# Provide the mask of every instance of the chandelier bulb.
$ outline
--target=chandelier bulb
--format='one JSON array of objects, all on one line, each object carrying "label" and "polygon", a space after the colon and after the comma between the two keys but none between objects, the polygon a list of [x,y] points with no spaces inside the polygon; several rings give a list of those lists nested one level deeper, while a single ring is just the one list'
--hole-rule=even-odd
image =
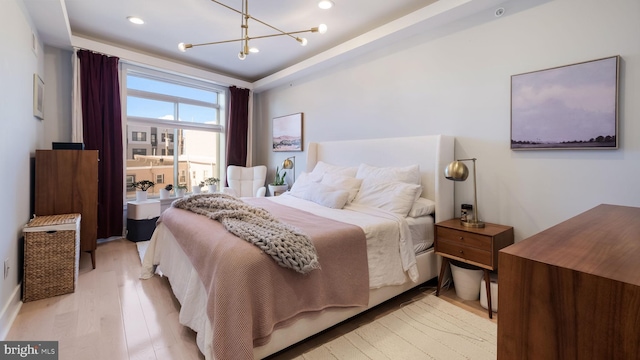
[{"label": "chandelier bulb", "polygon": [[325,34],[327,32],[328,28],[326,24],[320,24],[318,27],[318,32],[321,34]]},{"label": "chandelier bulb", "polygon": [[296,38],[297,41],[300,42],[301,46],[306,46],[308,42],[306,38]]},{"label": "chandelier bulb", "polygon": [[182,43],[182,42],[178,44],[178,49],[182,52],[186,52],[186,47],[185,43]]},{"label": "chandelier bulb", "polygon": [[238,55],[238,58],[241,60],[245,60],[246,58],[246,54],[244,52],[240,52]]}]

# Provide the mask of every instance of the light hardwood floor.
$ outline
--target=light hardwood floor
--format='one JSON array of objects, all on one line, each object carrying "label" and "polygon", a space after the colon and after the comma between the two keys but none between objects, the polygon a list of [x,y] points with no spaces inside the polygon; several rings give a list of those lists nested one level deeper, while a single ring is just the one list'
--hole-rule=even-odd
[{"label": "light hardwood floor", "polygon": [[[135,243],[122,238],[99,244],[96,253],[96,269],[92,269],[89,254],[81,254],[78,282],[75,293],[24,303],[8,335],[6,340],[59,341],[59,355],[60,360],[107,359],[111,360],[130,359],[204,359],[195,342],[195,333],[178,322],[179,304],[173,295],[166,278],[155,277],[148,280],[138,280],[141,267]],[[435,282],[428,282],[361,315],[270,357],[271,360],[291,359],[323,343],[346,333],[400,307],[404,303],[427,295],[435,291]],[[456,297],[455,292],[452,288],[441,292],[441,298],[486,318],[488,312],[476,301],[464,301]],[[493,322],[497,322],[497,316],[494,312]]]}]

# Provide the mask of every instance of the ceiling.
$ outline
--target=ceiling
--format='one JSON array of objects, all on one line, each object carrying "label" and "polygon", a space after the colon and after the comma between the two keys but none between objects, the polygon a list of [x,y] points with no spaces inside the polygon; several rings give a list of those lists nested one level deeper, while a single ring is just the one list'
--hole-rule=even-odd
[{"label": "ceiling", "polygon": [[[284,31],[295,31],[309,29],[323,23],[329,27],[325,34],[309,33],[298,35],[308,39],[308,45],[303,47],[293,39],[283,36],[251,40],[250,46],[259,47],[260,53],[249,54],[245,60],[239,60],[240,42],[196,47],[183,52],[178,51],[178,43],[203,43],[240,38],[241,15],[209,0],[109,0],[23,0],[38,31],[38,35],[45,44],[68,49],[87,40],[107,44],[211,71],[252,83],[306,62],[321,62],[346,53],[365,44],[382,40],[393,41],[393,35],[411,28],[414,33],[483,11],[487,13],[487,20],[493,20],[496,6],[523,0],[404,0],[383,1],[379,0],[333,0],[335,4],[332,9],[322,10],[317,5],[317,0],[250,0],[248,6],[250,15]],[[249,20],[249,36],[273,35],[274,31],[253,20]],[[242,0],[219,0],[234,9],[241,10]],[[128,16],[138,16],[146,22],[142,25],[135,25],[126,20]],[[526,2],[540,2],[540,0],[524,0]]]}]

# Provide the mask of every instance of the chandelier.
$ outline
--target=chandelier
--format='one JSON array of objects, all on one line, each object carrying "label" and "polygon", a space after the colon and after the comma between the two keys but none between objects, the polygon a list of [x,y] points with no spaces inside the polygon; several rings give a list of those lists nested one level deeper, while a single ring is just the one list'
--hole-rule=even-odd
[{"label": "chandelier", "polygon": [[[184,43],[179,43],[177,48],[184,53],[187,49],[199,46],[211,45],[234,42],[241,42],[241,49],[238,55],[239,60],[244,60],[249,53],[255,53],[259,51],[256,47],[249,48],[249,40],[281,36],[289,36],[298,42],[303,46],[307,46],[307,39],[303,37],[299,37],[296,35],[309,32],[324,34],[327,30],[327,26],[324,24],[304,30],[288,32],[279,29],[250,15],[248,11],[248,0],[243,0],[242,7],[242,11],[233,8],[216,0],[210,0],[213,2],[242,15],[241,30],[241,38],[212,42],[196,44]],[[249,20],[251,19],[276,31],[277,33],[266,35],[251,37],[249,35]]]}]

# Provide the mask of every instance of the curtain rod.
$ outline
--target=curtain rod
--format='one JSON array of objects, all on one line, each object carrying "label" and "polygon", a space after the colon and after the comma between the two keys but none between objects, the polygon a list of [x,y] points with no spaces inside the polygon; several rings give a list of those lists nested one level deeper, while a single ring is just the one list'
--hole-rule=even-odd
[{"label": "curtain rod", "polygon": [[90,49],[83,48],[74,46],[73,49],[76,51],[83,50],[102,55],[109,57],[114,57],[120,59],[119,57],[101,52]]}]

